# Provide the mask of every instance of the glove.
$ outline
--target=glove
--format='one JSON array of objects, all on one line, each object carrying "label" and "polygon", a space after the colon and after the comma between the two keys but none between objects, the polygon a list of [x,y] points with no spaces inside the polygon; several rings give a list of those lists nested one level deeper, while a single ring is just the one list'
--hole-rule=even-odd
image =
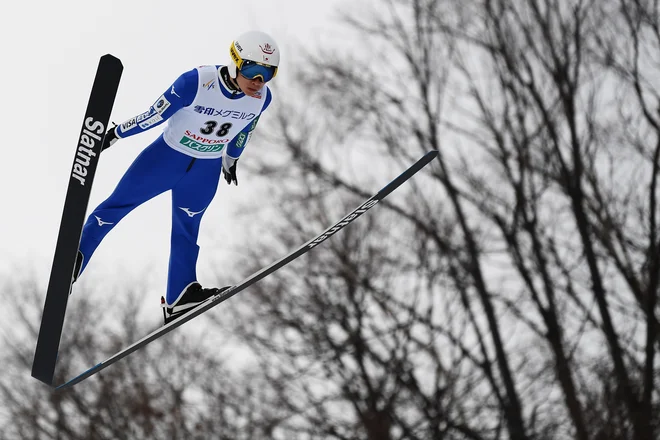
[{"label": "glove", "polygon": [[236,167],[238,159],[233,159],[226,156],[223,159],[223,170],[224,178],[230,186],[233,181],[236,186],[238,185],[236,173]]},{"label": "glove", "polygon": [[103,151],[113,145],[119,138],[116,133],[117,124],[116,126],[116,124],[109,130],[108,130],[104,138],[101,151]]}]

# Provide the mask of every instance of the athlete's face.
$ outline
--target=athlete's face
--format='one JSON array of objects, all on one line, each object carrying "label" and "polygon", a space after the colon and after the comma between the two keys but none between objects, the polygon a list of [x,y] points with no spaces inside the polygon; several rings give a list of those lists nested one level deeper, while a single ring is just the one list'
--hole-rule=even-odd
[{"label": "athlete's face", "polygon": [[240,89],[248,96],[253,97],[263,88],[264,82],[261,78],[249,79],[245,77],[239,72],[237,76],[236,80]]}]

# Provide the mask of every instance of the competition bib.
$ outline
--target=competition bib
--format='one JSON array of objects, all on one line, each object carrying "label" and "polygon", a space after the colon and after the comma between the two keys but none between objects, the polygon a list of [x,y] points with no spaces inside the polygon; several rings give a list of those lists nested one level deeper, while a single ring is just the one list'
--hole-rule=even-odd
[{"label": "competition bib", "polygon": [[[260,97],[250,97],[245,95],[237,99],[228,98],[221,88],[218,70],[215,66],[203,66],[197,68],[199,80],[197,94],[192,104],[179,110],[170,118],[163,132],[165,142],[174,149],[192,157],[211,159],[222,157],[226,145],[248,125],[258,117],[264,105],[264,101],[261,96],[266,96],[266,85],[262,90]],[[160,98],[166,101],[162,103],[157,102],[155,106],[170,106],[165,98]]]}]

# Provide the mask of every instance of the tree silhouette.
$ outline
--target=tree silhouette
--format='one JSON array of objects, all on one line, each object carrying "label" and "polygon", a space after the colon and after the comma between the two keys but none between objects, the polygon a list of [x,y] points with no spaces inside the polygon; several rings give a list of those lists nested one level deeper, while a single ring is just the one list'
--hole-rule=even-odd
[{"label": "tree silhouette", "polygon": [[[269,232],[278,236],[278,246],[253,244],[256,250],[244,264],[254,269],[321,230],[338,211],[363,197],[389,172],[431,148],[440,150],[439,162],[402,194],[381,204],[367,226],[356,225],[332,238],[332,252],[317,252],[254,289],[254,298],[242,313],[253,313],[255,325],[236,324],[237,330],[265,363],[272,355],[284,359],[271,380],[287,383],[280,399],[286,402],[292,388],[316,377],[329,388],[321,397],[305,388],[291,412],[311,412],[301,423],[311,435],[344,438],[351,429],[361,438],[560,438],[653,438],[658,429],[657,303],[658,285],[657,186],[659,143],[657,116],[657,13],[649,1],[461,1],[380,1],[375,9],[347,13],[345,34],[362,43],[351,52],[306,54],[298,78],[305,87],[304,100],[281,107],[272,140],[283,148],[265,157],[257,172],[277,181],[272,210],[282,213]],[[422,396],[397,400],[387,393],[387,380],[413,388],[407,377],[423,377],[425,383],[436,383],[428,364],[452,379],[439,393],[422,393],[436,411],[421,411]],[[414,330],[387,358],[376,356],[383,337],[409,327]],[[429,334],[425,348],[436,354],[424,362],[408,355],[421,327]],[[379,333],[364,316],[384,303]],[[350,418],[332,418],[334,405],[351,407]],[[296,364],[323,363],[322,374],[313,369],[288,371]],[[373,432],[365,408],[377,419],[380,432]],[[360,366],[368,358],[384,369]],[[416,425],[399,415],[418,414]]]},{"label": "tree silhouette", "polygon": [[[181,330],[136,352],[90,379],[67,390],[54,391],[29,376],[43,298],[43,294],[30,278],[4,290],[16,293],[7,297],[7,304],[15,319],[4,323],[2,361],[5,373],[0,381],[0,438],[7,439],[205,439],[211,438],[248,439],[264,437],[264,427],[256,423],[247,423],[246,415],[261,414],[264,420],[268,420],[270,408],[261,409],[257,391],[251,399],[247,392],[252,386],[245,378],[246,370],[238,378],[222,358],[223,351],[206,343],[190,331]],[[60,348],[55,383],[61,383],[118,351],[148,333],[154,325],[162,325],[156,312],[150,320],[140,313],[138,289],[126,296],[103,300],[87,287],[76,291],[69,304],[66,323]]]}]

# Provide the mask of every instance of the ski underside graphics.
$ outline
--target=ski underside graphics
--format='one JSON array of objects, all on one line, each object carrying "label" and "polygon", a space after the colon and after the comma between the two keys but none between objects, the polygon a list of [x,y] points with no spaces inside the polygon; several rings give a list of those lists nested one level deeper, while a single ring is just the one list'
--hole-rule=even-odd
[{"label": "ski underside graphics", "polygon": [[68,381],[56,387],[57,390],[65,389],[81,382],[171,331],[230,298],[263,278],[279,269],[316,247],[353,221],[365,212],[374,206],[433,160],[438,154],[437,149],[428,152],[409,168],[383,188],[376,194],[361,204],[354,210],[345,216],[338,222],[287,255],[268,266],[251,275],[240,283],[225,290],[210,298],[189,312],[161,327],[109,358]]},{"label": "ski underside graphics", "polygon": [[108,53],[100,58],[84,119],[75,149],[58,237],[45,300],[32,368],[32,376],[50,386],[52,385],[59,347],[79,244],[94,177],[102,149],[103,139],[108,128],[110,116],[118,90],[123,68],[121,61]]}]

